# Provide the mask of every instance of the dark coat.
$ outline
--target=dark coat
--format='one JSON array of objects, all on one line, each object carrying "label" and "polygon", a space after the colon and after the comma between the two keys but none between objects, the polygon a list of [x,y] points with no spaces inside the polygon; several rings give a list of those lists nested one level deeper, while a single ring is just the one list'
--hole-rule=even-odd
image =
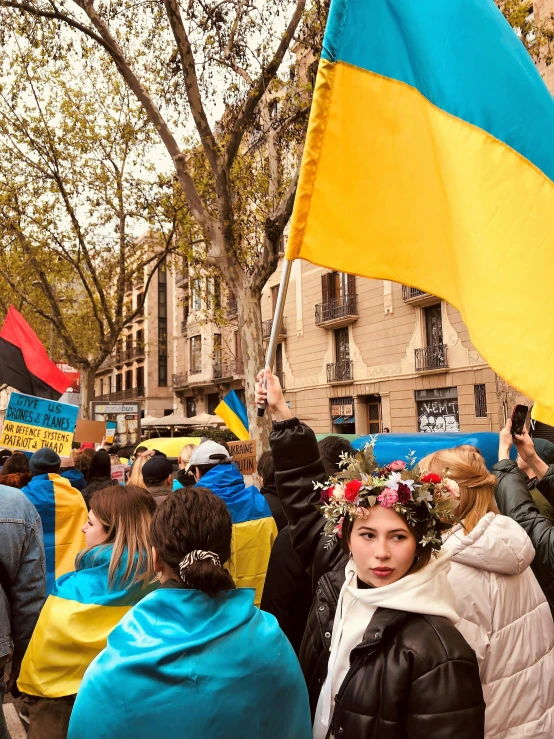
[{"label": "dark coat", "polygon": [[[496,500],[501,513],[514,519],[527,532],[535,549],[535,556],[531,568],[548,601],[554,617],[554,524],[547,518],[541,515],[529,491],[525,476],[520,472],[515,461],[503,460],[492,467],[498,478],[496,493]],[[543,479],[535,485],[548,502],[554,505],[554,464],[548,470]]]},{"label": "dark coat", "polygon": [[[479,739],[483,737],[485,709],[476,657],[457,629],[445,618],[378,608],[368,625],[361,644],[351,653],[351,668],[337,694],[330,735],[351,739]],[[308,686],[313,715],[326,676],[334,618],[340,589],[344,581],[344,556],[339,546],[332,544],[322,533],[324,519],[313,505],[319,501],[319,492],[313,488],[313,482],[323,482],[326,478],[314,433],[295,419],[274,425],[271,441],[278,492],[289,523],[292,541],[297,554],[318,584],[301,650],[300,660]]]},{"label": "dark coat", "polygon": [[84,499],[88,509],[90,510],[90,501],[93,494],[97,491],[112,486],[116,486],[118,483],[110,477],[106,477],[91,481],[82,491],[82,495]]},{"label": "dark coat", "polygon": [[279,533],[272,547],[260,606],[262,610],[272,614],[276,617],[282,630],[288,639],[298,655],[302,641],[313,599],[312,595],[311,580],[295,552],[292,543],[288,526],[285,526]]},{"label": "dark coat", "polygon": [[277,493],[276,485],[274,483],[270,483],[263,486],[260,491],[265,498],[269,506],[279,532],[287,525],[287,520]]}]

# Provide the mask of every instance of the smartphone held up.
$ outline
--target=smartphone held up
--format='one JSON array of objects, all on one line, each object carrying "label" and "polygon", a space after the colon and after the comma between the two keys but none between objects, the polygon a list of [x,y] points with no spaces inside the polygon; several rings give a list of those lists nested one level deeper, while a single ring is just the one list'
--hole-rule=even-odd
[{"label": "smartphone held up", "polygon": [[513,437],[516,435],[521,435],[525,426],[527,415],[529,410],[528,406],[519,404],[515,405],[511,417],[512,425],[511,432]]}]

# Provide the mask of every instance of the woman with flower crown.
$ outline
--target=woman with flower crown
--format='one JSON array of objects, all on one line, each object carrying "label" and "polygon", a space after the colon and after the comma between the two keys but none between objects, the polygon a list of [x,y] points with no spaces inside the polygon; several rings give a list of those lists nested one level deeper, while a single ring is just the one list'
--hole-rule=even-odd
[{"label": "woman with flower crown", "polygon": [[460,499],[456,514],[460,522],[443,536],[443,548],[453,557],[449,578],[456,597],[456,608],[461,618],[457,626],[475,652],[478,659],[486,706],[486,737],[508,739],[526,736],[536,739],[552,739],[554,732],[554,624],[548,603],[530,567],[536,553],[527,534],[515,520],[499,514],[494,497],[495,476],[487,470],[483,457],[474,446],[465,445],[456,448],[440,450],[421,460],[420,467],[439,477],[448,471],[448,476],[460,488]]},{"label": "woman with flower crown", "polygon": [[475,655],[454,624],[458,621],[454,596],[448,581],[449,557],[441,552],[442,533],[453,523],[459,492],[453,480],[424,475],[399,460],[384,467],[377,466],[370,446],[352,458],[345,458],[342,472],[327,480],[313,431],[293,417],[285,403],[277,378],[268,369],[259,373],[256,388],[256,405],[267,403],[275,421],[271,441],[276,483],[296,552],[312,576],[315,597],[299,657],[310,695],[314,739],[479,739],[483,737],[485,707]]}]

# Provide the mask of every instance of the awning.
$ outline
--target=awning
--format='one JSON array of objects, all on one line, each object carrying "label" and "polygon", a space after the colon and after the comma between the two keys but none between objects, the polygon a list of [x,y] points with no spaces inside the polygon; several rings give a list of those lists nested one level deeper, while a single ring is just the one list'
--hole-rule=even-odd
[{"label": "awning", "polygon": [[338,418],[333,420],[333,423],[338,425],[354,423],[355,422],[355,418],[354,416],[348,417],[342,417],[342,416]]},{"label": "awning", "polygon": [[340,425],[341,424],[344,422],[344,416],[343,418],[342,416],[335,419],[333,419],[333,423],[336,424]]}]

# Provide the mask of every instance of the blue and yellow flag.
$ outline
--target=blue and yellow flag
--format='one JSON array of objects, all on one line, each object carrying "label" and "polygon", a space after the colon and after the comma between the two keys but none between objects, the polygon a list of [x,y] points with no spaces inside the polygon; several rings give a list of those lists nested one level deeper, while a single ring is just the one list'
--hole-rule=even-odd
[{"label": "blue and yellow flag", "polygon": [[241,440],[250,440],[249,427],[246,408],[239,398],[234,390],[230,390],[215,409],[214,413],[223,420],[229,429]]},{"label": "blue and yellow flag", "polygon": [[522,43],[491,0],[332,0],[318,75],[286,256],[358,275],[401,282],[443,298],[460,310],[474,345],[500,375],[525,394],[554,411],[554,297],[551,289],[554,277],[554,101]]},{"label": "blue and yellow flag", "polygon": [[85,537],[81,530],[87,521],[88,511],[84,500],[80,492],[71,486],[70,482],[58,474],[38,474],[21,490],[33,504],[40,515],[43,529],[46,566],[46,594],[50,593],[57,578],[66,573],[74,570],[76,557],[85,547]]},{"label": "blue and yellow flag", "polygon": [[85,676],[73,710],[67,739],[277,739],[311,739],[312,732],[306,684],[291,646],[274,617],[254,607],[252,590],[229,590],[213,598],[200,591],[180,588],[178,583],[167,581],[160,589],[143,599],[110,634],[107,647],[91,665]]},{"label": "blue and yellow flag", "polygon": [[124,615],[138,602],[159,584],[145,586],[143,582],[127,586],[122,580],[127,560],[124,554],[119,565],[112,588],[108,586],[109,567],[113,546],[105,545],[87,551],[80,560],[78,569],[60,578],[56,583],[42,610],[23,660],[18,685],[21,692],[40,697],[54,698],[76,694],[85,671],[92,661],[106,645],[108,636]]}]

